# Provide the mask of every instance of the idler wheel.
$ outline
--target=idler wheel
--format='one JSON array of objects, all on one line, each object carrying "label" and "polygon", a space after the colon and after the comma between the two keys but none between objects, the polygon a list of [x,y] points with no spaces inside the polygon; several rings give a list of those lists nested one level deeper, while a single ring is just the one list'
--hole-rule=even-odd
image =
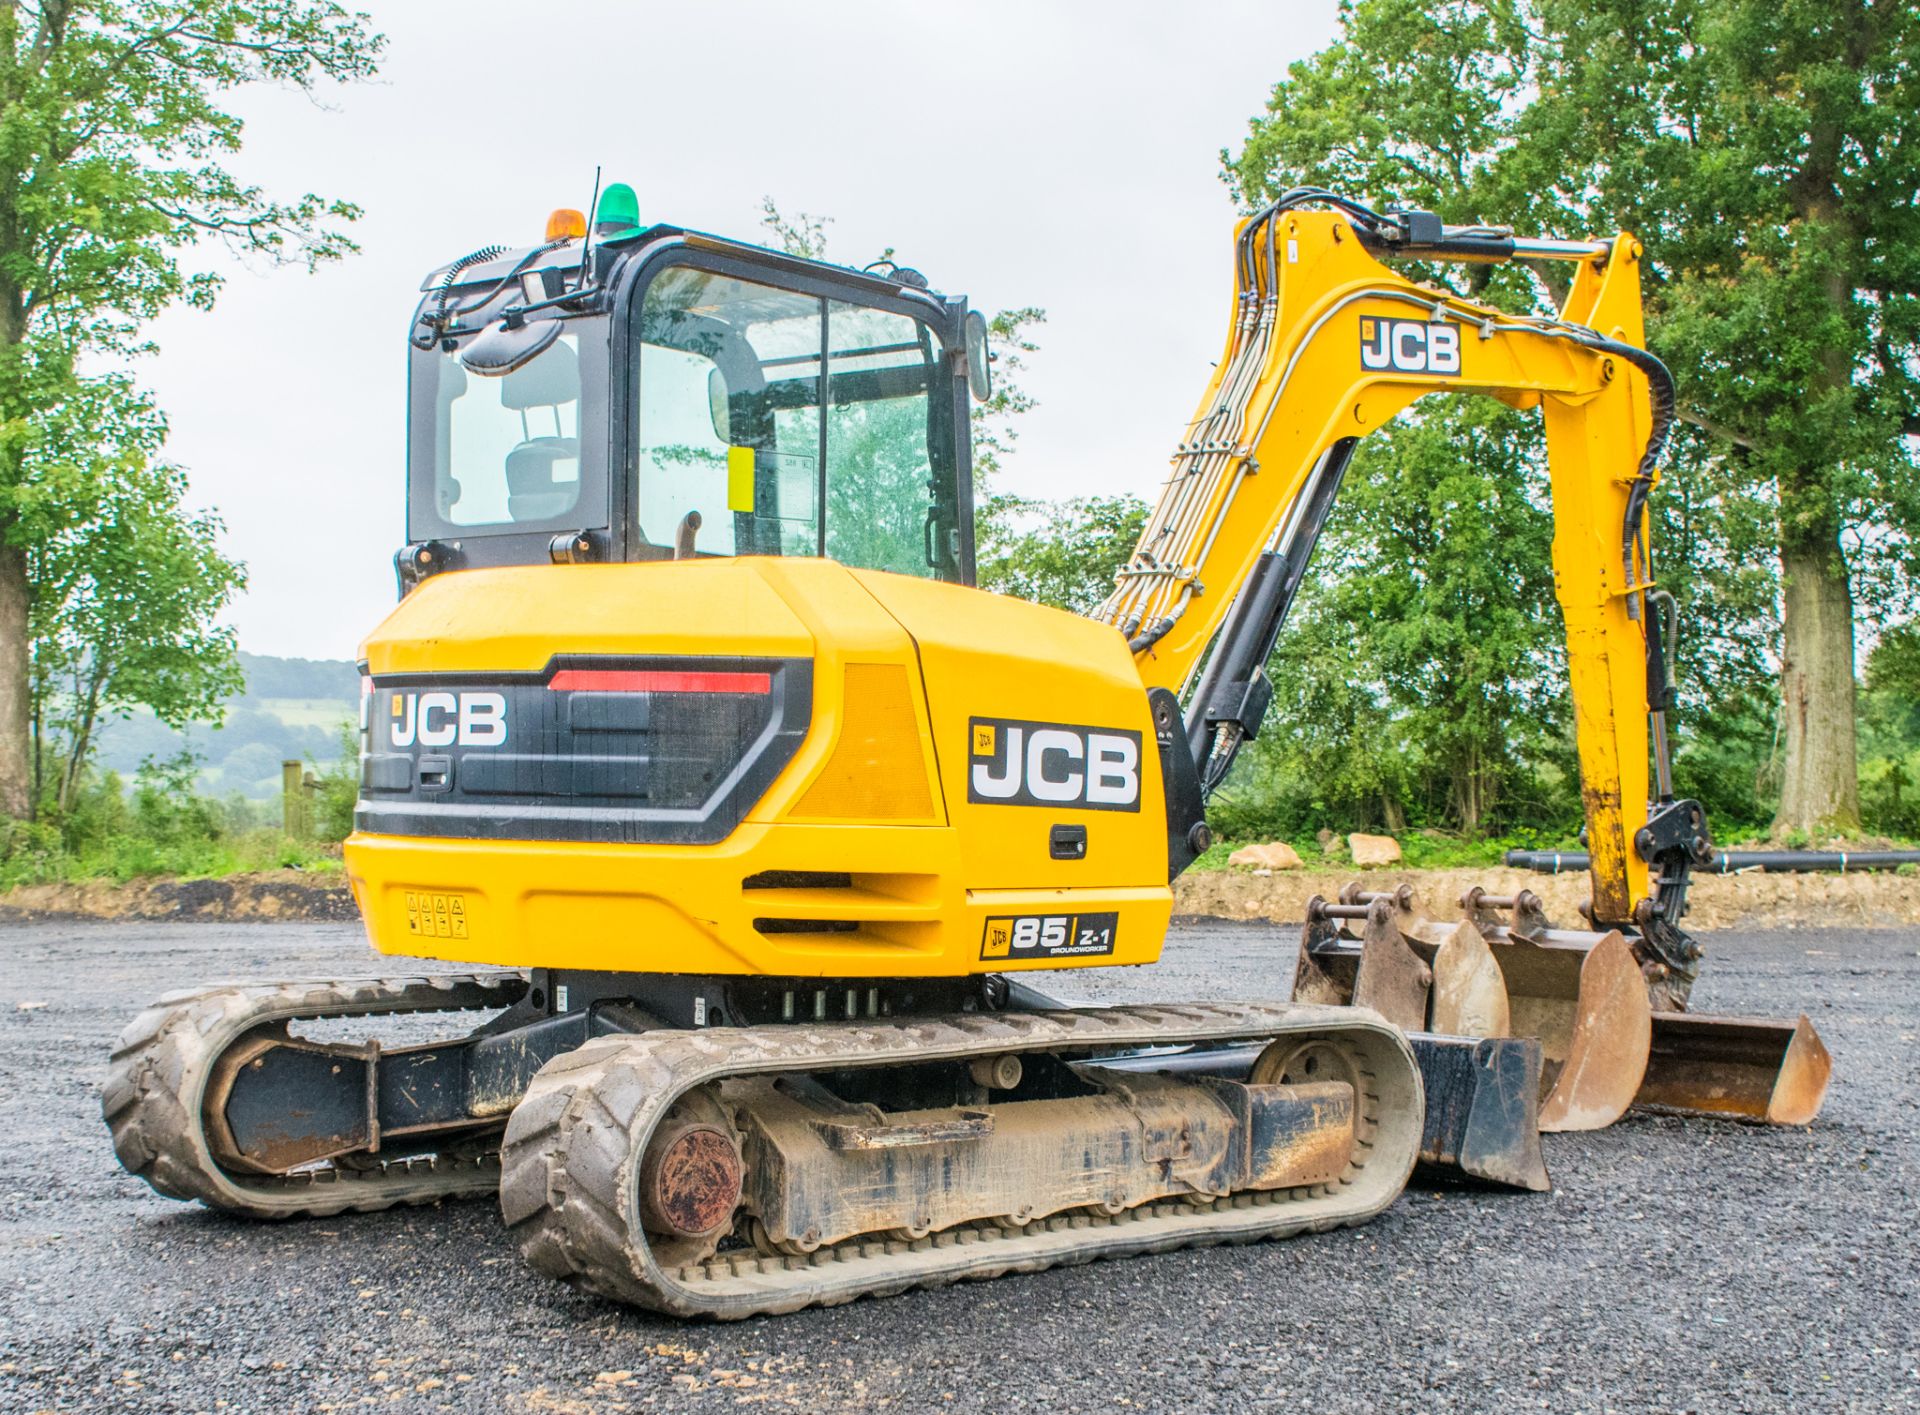
[{"label": "idler wheel", "polygon": [[651,1232],[674,1238],[695,1240],[715,1237],[730,1226],[742,1194],[743,1164],[735,1137],[719,1125],[701,1118],[668,1119],[649,1145],[642,1162],[638,1196],[644,1227]]}]

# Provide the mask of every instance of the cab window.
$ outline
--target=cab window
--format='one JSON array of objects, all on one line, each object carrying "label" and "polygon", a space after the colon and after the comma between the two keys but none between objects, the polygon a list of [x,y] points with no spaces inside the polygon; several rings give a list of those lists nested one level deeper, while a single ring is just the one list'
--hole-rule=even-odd
[{"label": "cab window", "polygon": [[646,288],[638,323],[636,513],[640,557],[667,556],[690,542],[695,554],[826,555],[852,565],[924,576],[957,577],[957,565],[941,528],[954,522],[953,448],[933,390],[942,352],[934,334],[913,317],[817,297],[688,266],[673,266],[656,275]]},{"label": "cab window", "polygon": [[415,507],[419,533],[540,528],[574,523],[582,514],[580,411],[582,388],[579,336],[567,332],[529,362],[502,377],[478,377],[465,371],[456,352],[433,351],[416,370],[415,454],[431,459],[431,505]]}]

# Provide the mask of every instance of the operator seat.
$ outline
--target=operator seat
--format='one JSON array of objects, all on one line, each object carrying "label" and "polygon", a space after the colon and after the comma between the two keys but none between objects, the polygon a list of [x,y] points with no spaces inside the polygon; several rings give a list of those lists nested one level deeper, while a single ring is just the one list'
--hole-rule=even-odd
[{"label": "operator seat", "polygon": [[[571,344],[560,340],[526,364],[503,377],[500,397],[503,408],[521,413],[525,439],[508,453],[505,464],[509,516],[516,522],[549,520],[566,514],[578,501],[579,438],[560,434],[560,406],[579,403],[581,384],[577,352]],[[534,436],[527,421],[530,410],[551,409],[555,433]],[[573,475],[564,481],[556,477],[559,463],[573,462]]]}]

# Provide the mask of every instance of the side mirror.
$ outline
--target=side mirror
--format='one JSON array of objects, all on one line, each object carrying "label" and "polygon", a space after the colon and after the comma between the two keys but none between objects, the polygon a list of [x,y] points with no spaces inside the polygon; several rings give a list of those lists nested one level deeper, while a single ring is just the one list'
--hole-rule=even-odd
[{"label": "side mirror", "polygon": [[523,366],[543,352],[560,337],[563,321],[551,319],[510,326],[504,322],[480,334],[460,351],[459,362],[467,371],[482,377],[501,377]]},{"label": "side mirror", "polygon": [[984,403],[992,396],[991,355],[988,344],[988,322],[979,311],[970,311],[966,317],[964,328],[969,388],[975,400]]}]

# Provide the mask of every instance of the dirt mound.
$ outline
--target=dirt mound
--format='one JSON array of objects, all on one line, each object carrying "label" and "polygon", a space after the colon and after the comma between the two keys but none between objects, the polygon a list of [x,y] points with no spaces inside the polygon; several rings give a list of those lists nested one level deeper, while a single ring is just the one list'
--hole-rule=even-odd
[{"label": "dirt mound", "polygon": [[[0,918],[67,917],[158,920],[353,921],[359,916],[342,875],[285,870],[212,879],[25,885],[0,896]],[[1429,870],[1382,869],[1362,872],[1314,868],[1264,875],[1236,869],[1189,874],[1175,884],[1176,915],[1299,922],[1305,919],[1307,900],[1316,894],[1333,898],[1350,879],[1362,878],[1372,890],[1413,884],[1424,912],[1436,917],[1453,917],[1459,894],[1476,883],[1498,894],[1529,888],[1542,897],[1549,917],[1564,927],[1580,927],[1578,905],[1590,892],[1585,873],[1553,876],[1500,868]],[[1920,923],[1920,876],[1885,874],[1750,874],[1696,876],[1686,925],[1696,930],[1754,927],[1888,927]]]},{"label": "dirt mound", "polygon": [[[1360,872],[1349,867],[1338,872],[1319,868],[1264,876],[1237,870],[1185,874],[1175,885],[1176,915],[1303,922],[1308,901],[1314,894],[1333,898],[1347,881],[1360,877],[1369,889],[1385,890],[1411,882],[1424,912],[1436,918],[1456,916],[1458,896],[1476,883],[1499,895],[1530,888],[1542,898],[1549,918],[1562,927],[1583,927],[1577,906],[1592,892],[1586,873],[1551,875],[1500,868],[1428,870],[1385,869]],[[1754,874],[1695,876],[1685,925],[1695,931],[1747,927],[1887,927],[1920,923],[1920,876],[1885,873],[1825,874]]]},{"label": "dirt mound", "polygon": [[359,916],[344,879],[341,875],[282,870],[212,879],[153,879],[120,884],[104,881],[20,886],[0,897],[0,918],[72,917],[155,920],[249,920],[354,921]]}]

